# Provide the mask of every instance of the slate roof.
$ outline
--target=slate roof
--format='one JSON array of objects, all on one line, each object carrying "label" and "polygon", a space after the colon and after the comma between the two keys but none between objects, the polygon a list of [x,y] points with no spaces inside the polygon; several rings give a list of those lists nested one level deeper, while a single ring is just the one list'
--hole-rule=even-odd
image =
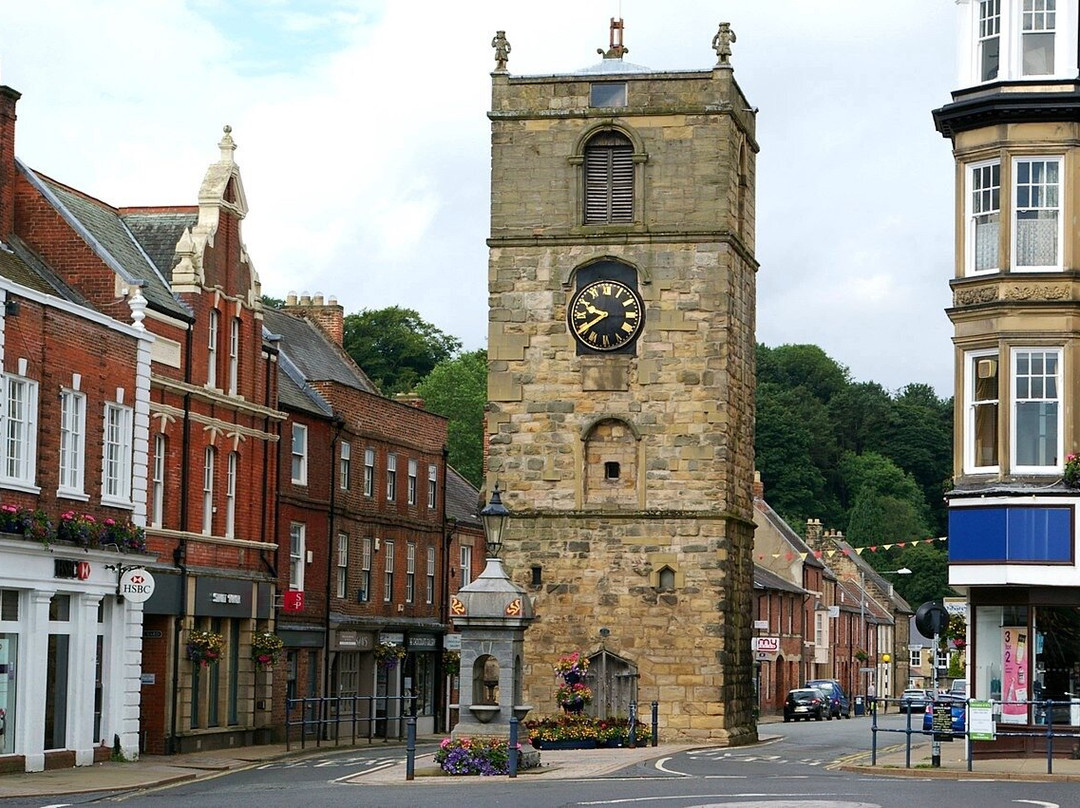
[{"label": "slate roof", "polygon": [[56,276],[27,245],[15,236],[10,236],[8,244],[0,244],[0,276],[35,291],[85,305],[85,301],[60,282]]},{"label": "slate roof", "polygon": [[784,591],[802,595],[808,594],[808,590],[789,581],[767,569],[754,563],[754,589],[762,589]]},{"label": "slate roof", "polygon": [[446,495],[445,510],[447,519],[454,519],[457,523],[478,527],[483,527],[478,514],[480,507],[480,491],[451,466],[447,466]]},{"label": "slate roof", "polygon": [[912,609],[905,599],[898,594],[893,587],[891,582],[878,573],[873,567],[858,554],[852,546],[843,540],[832,538],[838,550],[849,558],[857,568],[863,572],[865,581],[872,584],[883,593],[891,594],[891,600],[897,611],[908,613],[913,613]]},{"label": "slate roof", "polygon": [[121,217],[117,209],[72,189],[44,175],[35,173],[20,162],[16,161],[27,180],[36,187],[56,210],[85,241],[106,265],[129,283],[141,283],[143,295],[151,306],[161,311],[186,319],[190,317],[188,310],[171,292],[165,277]]},{"label": "slate roof", "polygon": [[308,320],[290,315],[275,309],[265,308],[264,334],[282,336],[280,347],[307,381],[331,381],[381,396],[378,389],[338,346],[334,345],[320,329]]},{"label": "slate roof", "polygon": [[759,511],[773,527],[792,547],[794,553],[807,554],[804,562],[811,566],[821,567],[827,570],[829,569],[806,543],[771,507],[764,499],[754,498],[754,508]]},{"label": "slate roof", "polygon": [[278,405],[292,410],[304,412],[320,417],[333,418],[333,411],[331,405],[314,389],[306,382],[300,372],[284,352],[278,352]]},{"label": "slate roof", "polygon": [[166,279],[172,281],[172,270],[177,260],[176,247],[185,229],[193,228],[198,220],[197,212],[193,210],[189,212],[173,210],[154,211],[150,210],[126,211],[121,212],[120,217],[134,235],[143,249]]}]

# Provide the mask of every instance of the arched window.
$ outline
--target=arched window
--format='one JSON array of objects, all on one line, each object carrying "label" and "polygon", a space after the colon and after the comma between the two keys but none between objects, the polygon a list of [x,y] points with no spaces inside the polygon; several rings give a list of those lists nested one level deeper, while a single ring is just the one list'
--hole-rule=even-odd
[{"label": "arched window", "polygon": [[634,177],[633,146],[629,139],[616,131],[603,131],[592,137],[585,148],[585,201],[584,224],[605,224],[632,223],[634,219]]}]

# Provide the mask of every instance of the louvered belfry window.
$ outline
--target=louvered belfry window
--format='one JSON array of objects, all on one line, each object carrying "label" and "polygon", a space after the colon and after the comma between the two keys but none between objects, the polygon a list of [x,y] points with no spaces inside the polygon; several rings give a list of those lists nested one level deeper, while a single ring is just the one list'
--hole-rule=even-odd
[{"label": "louvered belfry window", "polygon": [[593,137],[585,148],[585,224],[633,223],[634,219],[634,181],[633,148],[627,137],[615,132],[603,132]]}]

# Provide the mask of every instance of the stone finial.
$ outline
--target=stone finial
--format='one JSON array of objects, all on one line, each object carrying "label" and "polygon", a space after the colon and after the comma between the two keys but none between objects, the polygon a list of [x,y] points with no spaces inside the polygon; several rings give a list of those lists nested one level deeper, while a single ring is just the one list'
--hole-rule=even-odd
[{"label": "stone finial", "polygon": [[719,24],[719,29],[712,41],[712,46],[718,57],[717,66],[726,66],[730,64],[730,57],[732,53],[731,44],[737,41],[735,32],[731,28],[729,22],[723,22]]},{"label": "stone finial", "polygon": [[625,54],[629,52],[629,49],[623,46],[623,34],[624,24],[622,19],[610,18],[610,25],[609,48],[606,52],[602,49],[597,49],[597,53],[607,59],[621,59]]},{"label": "stone finial", "polygon": [[499,29],[490,44],[495,50],[495,57],[496,65],[495,72],[507,72],[507,65],[509,53],[511,52],[511,47],[505,35],[505,31]]},{"label": "stone finial", "polygon": [[133,294],[128,298],[128,304],[131,311],[131,316],[134,328],[141,330],[146,330],[143,321],[146,315],[145,312],[147,305],[147,301],[142,295],[140,287],[136,287]]},{"label": "stone finial", "polygon": [[236,146],[231,135],[232,127],[226,124],[223,128],[224,135],[218,145],[221,151],[221,162],[234,162],[234,154]]}]

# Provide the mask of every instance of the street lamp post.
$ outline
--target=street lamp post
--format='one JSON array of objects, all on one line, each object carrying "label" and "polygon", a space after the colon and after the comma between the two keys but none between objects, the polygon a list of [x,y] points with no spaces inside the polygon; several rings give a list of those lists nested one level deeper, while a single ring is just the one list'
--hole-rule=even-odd
[{"label": "street lamp post", "polygon": [[[864,648],[868,653],[870,649],[868,639],[869,634],[867,630],[865,608],[865,572],[859,567],[860,585],[860,630],[862,634],[862,643]],[[885,575],[889,574],[906,575],[912,574],[912,570],[906,567],[893,570],[874,570],[879,575]],[[881,659],[883,663],[887,664],[891,663],[891,653],[882,653]],[[877,669],[874,673],[875,687],[875,699],[877,695],[876,689]],[[889,694],[881,693],[882,698]],[[867,672],[868,679],[871,674]]]}]

